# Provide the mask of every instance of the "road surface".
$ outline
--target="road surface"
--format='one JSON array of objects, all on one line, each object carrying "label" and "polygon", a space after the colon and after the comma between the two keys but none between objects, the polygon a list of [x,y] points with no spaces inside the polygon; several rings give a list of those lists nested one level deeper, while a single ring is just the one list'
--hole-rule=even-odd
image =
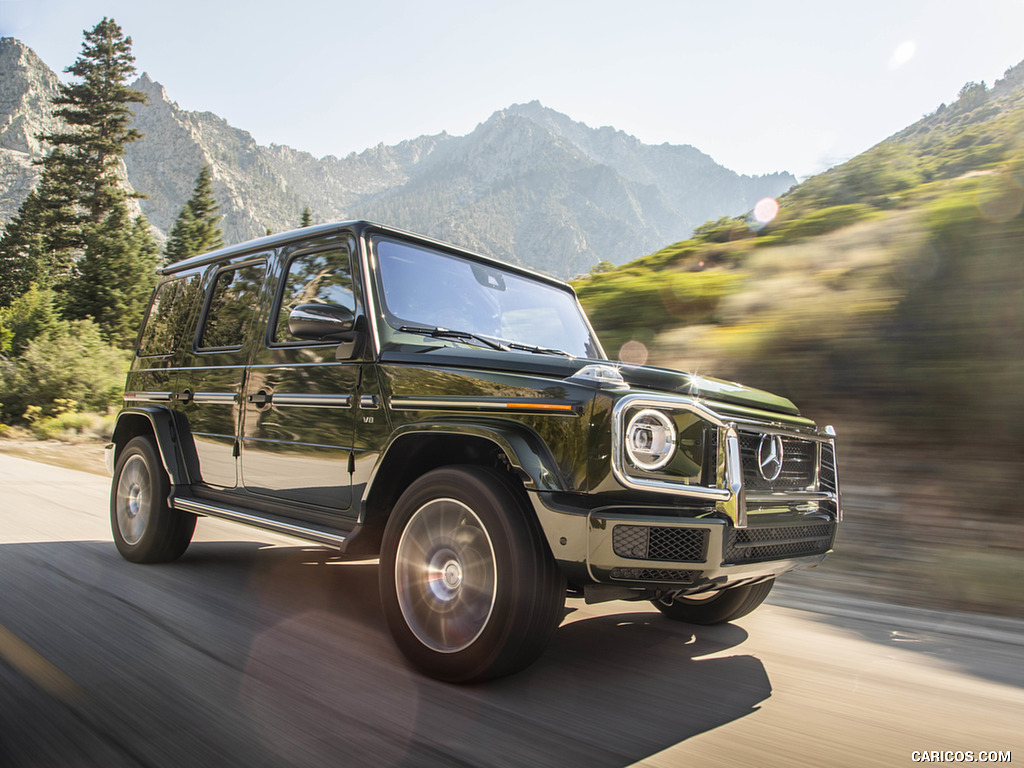
[{"label": "road surface", "polygon": [[408,668],[388,637],[376,596],[376,563],[339,561],[329,550],[220,521],[200,519],[194,543],[180,562],[144,567],[121,560],[109,537],[106,478],[0,455],[0,766],[30,766],[531,766],[649,766],[912,766],[917,752],[1007,753],[1024,764],[1024,623],[900,608],[779,585],[768,603],[736,624],[707,628],[669,622],[646,603],[567,604],[567,615],[544,657],[524,673],[482,686],[455,687],[424,678]]}]

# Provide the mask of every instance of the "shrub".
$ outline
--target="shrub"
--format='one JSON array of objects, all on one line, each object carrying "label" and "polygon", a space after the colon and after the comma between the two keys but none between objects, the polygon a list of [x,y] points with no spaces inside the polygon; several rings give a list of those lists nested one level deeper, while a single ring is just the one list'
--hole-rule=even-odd
[{"label": "shrub", "polygon": [[613,273],[608,275],[597,275],[578,287],[579,297],[596,329],[608,341],[617,343],[640,331],[655,332],[673,326],[705,322],[711,319],[718,308],[722,298],[736,291],[743,277],[737,273],[720,270],[711,270],[703,272],[678,273],[674,272]]},{"label": "shrub", "polygon": [[871,206],[860,204],[848,204],[821,209],[791,220],[783,221],[767,230],[772,237],[772,241],[788,241],[821,235],[852,224],[874,215],[875,211]]},{"label": "shrub", "polygon": [[50,329],[28,342],[20,356],[0,360],[0,413],[6,423],[22,419],[27,411],[34,412],[36,418],[50,418],[70,409],[103,411],[119,402],[130,354],[103,341],[96,325],[89,320],[79,321],[58,321]]},{"label": "shrub", "polygon": [[109,439],[113,426],[114,416],[106,414],[77,412],[61,413],[53,417],[40,419],[32,424],[31,430],[37,437],[67,441],[69,440],[99,438]]}]

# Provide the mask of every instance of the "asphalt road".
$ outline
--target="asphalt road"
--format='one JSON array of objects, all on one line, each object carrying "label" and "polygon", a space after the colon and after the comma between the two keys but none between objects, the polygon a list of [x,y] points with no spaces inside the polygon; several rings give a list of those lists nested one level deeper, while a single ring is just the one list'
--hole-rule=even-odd
[{"label": "asphalt road", "polygon": [[781,586],[759,610],[734,625],[705,628],[669,622],[647,604],[616,602],[589,607],[574,599],[548,651],[533,667],[517,676],[477,687],[454,687],[423,678],[407,667],[387,636],[376,595],[376,563],[338,561],[327,549],[205,518],[188,553],[174,565],[138,566],[120,559],[109,537],[106,478],[0,455],[0,766],[407,766],[865,766],[912,765],[915,751],[1007,752],[1024,763],[1024,622],[917,611]]}]

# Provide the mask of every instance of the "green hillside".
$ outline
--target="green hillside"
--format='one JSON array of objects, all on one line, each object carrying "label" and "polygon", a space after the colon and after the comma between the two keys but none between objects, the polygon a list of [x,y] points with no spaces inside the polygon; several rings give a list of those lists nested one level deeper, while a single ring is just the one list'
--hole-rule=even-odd
[{"label": "green hillside", "polygon": [[891,597],[967,608],[1020,612],[1024,598],[1015,584],[1023,576],[1024,518],[1018,500],[1024,492],[1024,72],[1022,62],[989,89],[982,84],[966,84],[957,100],[848,162],[795,187],[779,200],[779,214],[765,226],[750,217],[707,222],[692,237],[626,265],[579,280],[575,285],[610,355],[735,379],[789,396],[820,423],[835,423],[843,440],[841,460],[850,513],[835,559],[824,570],[849,586],[852,568],[862,591],[894,591]]}]

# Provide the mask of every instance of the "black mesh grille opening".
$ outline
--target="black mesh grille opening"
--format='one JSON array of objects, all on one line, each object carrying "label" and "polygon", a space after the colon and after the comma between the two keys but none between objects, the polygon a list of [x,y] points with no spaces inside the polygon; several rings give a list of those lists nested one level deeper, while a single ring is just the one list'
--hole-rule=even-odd
[{"label": "black mesh grille opening", "polygon": [[706,558],[709,535],[709,531],[705,529],[616,525],[613,529],[613,550],[618,556],[636,559],[683,562],[703,562]]},{"label": "black mesh grille opening", "polygon": [[817,466],[817,442],[786,436],[782,437],[783,458],[781,472],[775,480],[766,480],[760,473],[758,453],[764,434],[741,432],[739,436],[741,461],[745,486],[749,490],[788,491],[805,489],[813,485]]},{"label": "black mesh grille opening", "polygon": [[688,570],[636,568],[614,568],[611,574],[612,579],[631,581],[653,581],[687,583],[693,583],[699,572]]},{"label": "black mesh grille opening", "polygon": [[796,526],[738,529],[731,530],[727,538],[725,562],[732,563],[742,563],[823,554],[829,550],[835,531],[835,525],[832,521],[816,524]]}]

